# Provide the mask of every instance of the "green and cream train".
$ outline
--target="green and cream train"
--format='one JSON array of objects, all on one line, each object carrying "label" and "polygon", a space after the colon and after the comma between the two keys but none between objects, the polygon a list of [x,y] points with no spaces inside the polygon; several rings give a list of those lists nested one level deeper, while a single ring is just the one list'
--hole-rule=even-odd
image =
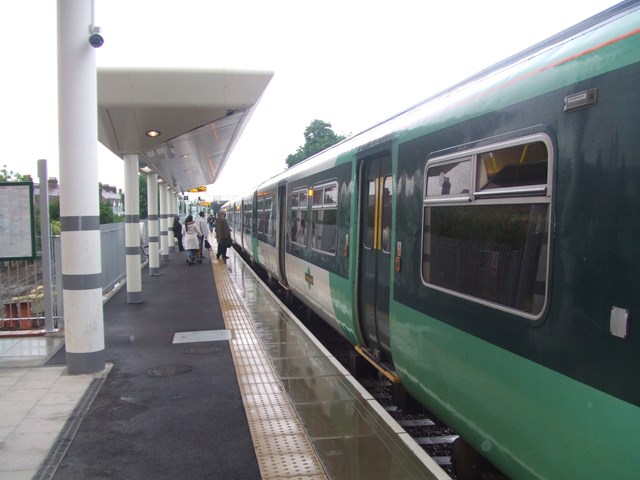
[{"label": "green and cream train", "polygon": [[372,360],[399,379],[408,392],[511,478],[638,478],[640,470],[640,1],[621,3],[466,80],[262,183],[253,193],[226,205],[235,245]]}]

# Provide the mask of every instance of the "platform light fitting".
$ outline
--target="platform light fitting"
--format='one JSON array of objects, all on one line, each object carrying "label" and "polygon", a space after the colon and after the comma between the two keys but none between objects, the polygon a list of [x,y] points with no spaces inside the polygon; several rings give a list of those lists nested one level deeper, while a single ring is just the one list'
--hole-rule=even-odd
[{"label": "platform light fitting", "polygon": [[161,132],[156,130],[150,130],[146,132],[146,135],[153,138],[158,136],[161,135]]}]

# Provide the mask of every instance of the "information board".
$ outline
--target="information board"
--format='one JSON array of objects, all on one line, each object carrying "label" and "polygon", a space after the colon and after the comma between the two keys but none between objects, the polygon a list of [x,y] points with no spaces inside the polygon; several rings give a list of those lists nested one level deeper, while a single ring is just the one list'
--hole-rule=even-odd
[{"label": "information board", "polygon": [[33,182],[0,182],[0,260],[31,259],[36,258],[35,243],[35,228],[33,198]]}]

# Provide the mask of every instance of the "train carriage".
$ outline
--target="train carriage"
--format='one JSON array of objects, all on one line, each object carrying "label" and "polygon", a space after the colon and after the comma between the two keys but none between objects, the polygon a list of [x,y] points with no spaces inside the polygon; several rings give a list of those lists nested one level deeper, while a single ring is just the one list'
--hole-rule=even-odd
[{"label": "train carriage", "polygon": [[640,368],[640,340],[634,325],[640,306],[640,193],[640,1],[627,1],[520,53],[271,179],[257,189],[251,201],[254,223],[241,244],[267,271],[383,369],[511,478],[633,478],[640,467],[640,386],[635,379]]}]

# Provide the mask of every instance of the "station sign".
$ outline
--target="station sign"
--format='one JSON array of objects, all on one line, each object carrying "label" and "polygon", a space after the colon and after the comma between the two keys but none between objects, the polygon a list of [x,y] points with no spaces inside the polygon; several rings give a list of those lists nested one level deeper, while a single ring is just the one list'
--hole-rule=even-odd
[{"label": "station sign", "polygon": [[188,190],[188,192],[196,193],[201,192],[206,192],[206,186],[202,186],[194,188]]}]

